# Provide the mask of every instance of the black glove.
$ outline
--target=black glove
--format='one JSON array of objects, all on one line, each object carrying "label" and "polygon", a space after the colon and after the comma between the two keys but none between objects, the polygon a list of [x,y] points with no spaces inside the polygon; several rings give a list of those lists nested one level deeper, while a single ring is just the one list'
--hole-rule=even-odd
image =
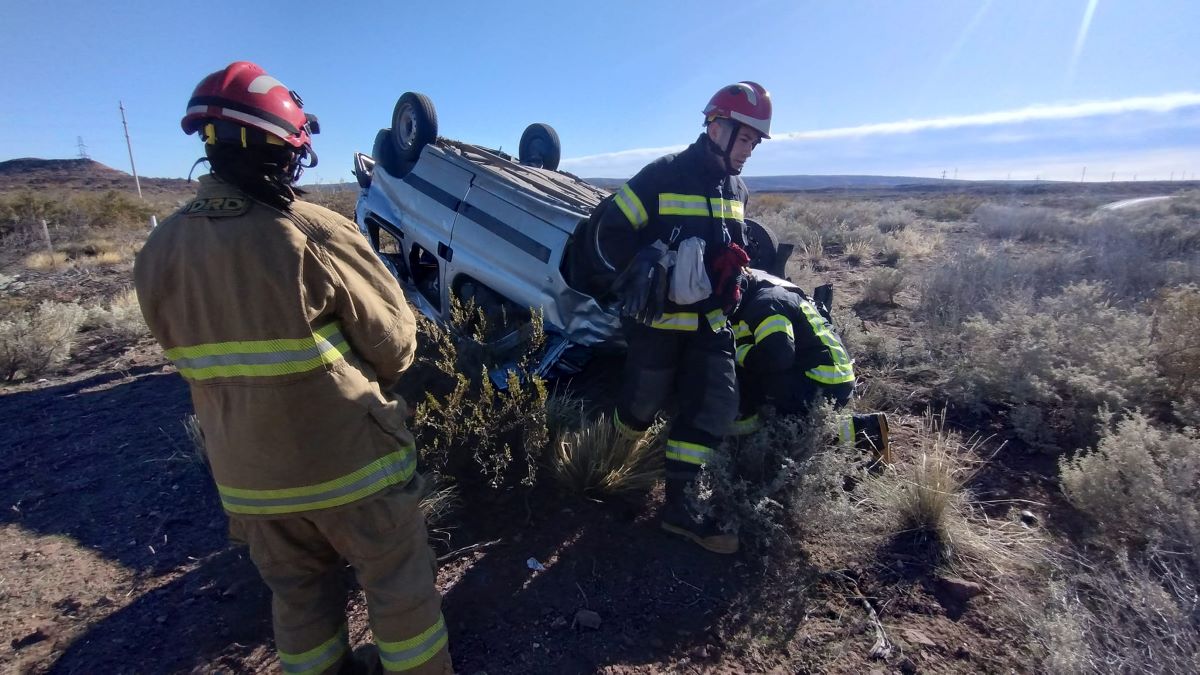
[{"label": "black glove", "polygon": [[613,283],[613,290],[619,299],[621,315],[647,324],[661,316],[666,298],[667,284],[666,268],[663,264],[666,250],[657,246],[651,246],[640,250]]}]

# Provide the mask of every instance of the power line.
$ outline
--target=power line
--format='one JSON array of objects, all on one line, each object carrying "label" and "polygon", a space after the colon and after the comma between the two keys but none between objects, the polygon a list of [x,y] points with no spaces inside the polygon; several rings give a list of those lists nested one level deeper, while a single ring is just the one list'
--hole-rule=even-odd
[{"label": "power line", "polygon": [[84,141],[82,136],[77,136],[78,159],[90,159],[87,151],[87,147]]}]

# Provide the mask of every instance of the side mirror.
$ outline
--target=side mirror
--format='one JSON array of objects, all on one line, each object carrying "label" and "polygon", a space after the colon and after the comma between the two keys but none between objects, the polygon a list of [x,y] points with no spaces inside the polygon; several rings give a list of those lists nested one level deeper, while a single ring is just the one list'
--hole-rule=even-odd
[{"label": "side mirror", "polygon": [[368,156],[362,153],[355,153],[354,158],[354,174],[361,189],[365,190],[370,187],[372,180],[372,174],[375,164],[375,160]]}]

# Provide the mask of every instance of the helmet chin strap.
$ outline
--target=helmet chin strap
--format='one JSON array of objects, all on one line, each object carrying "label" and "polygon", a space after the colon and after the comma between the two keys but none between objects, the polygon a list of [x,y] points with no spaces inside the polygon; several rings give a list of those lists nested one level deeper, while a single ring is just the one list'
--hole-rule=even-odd
[{"label": "helmet chin strap", "polygon": [[713,150],[717,154],[721,157],[726,173],[731,176],[740,174],[740,170],[734,168],[731,158],[731,152],[741,128],[742,124],[738,121],[726,118],[720,118],[724,121],[718,121],[717,123],[730,134],[723,149],[719,144],[706,135]]}]

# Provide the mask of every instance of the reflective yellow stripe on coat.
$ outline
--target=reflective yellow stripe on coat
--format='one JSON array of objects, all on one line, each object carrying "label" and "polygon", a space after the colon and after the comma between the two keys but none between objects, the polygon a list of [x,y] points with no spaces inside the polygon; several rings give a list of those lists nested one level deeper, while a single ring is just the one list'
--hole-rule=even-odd
[{"label": "reflective yellow stripe on coat", "polygon": [[710,211],[708,198],[702,195],[691,195],[672,193],[660,193],[658,197],[659,201],[659,215],[698,216],[710,216]]},{"label": "reflective yellow stripe on coat", "polygon": [[628,220],[634,229],[639,229],[648,222],[648,215],[640,199],[628,184],[624,184],[617,192],[614,197],[614,201]]},{"label": "reflective yellow stripe on coat", "polygon": [[806,371],[806,376],[822,384],[840,384],[854,381],[853,361],[849,356],[839,339],[831,333],[824,319],[810,302],[801,302],[800,306],[815,334],[828,349],[834,364],[819,366]]},{"label": "reflective yellow stripe on coat", "polygon": [[727,219],[744,220],[744,204],[738,200],[732,200],[720,198],[710,198],[710,202],[713,214],[718,217]]},{"label": "reflective yellow stripe on coat", "polygon": [[190,380],[237,377],[267,377],[306,372],[340,360],[351,349],[335,321],[320,328],[307,337],[249,341],[231,341],[170,348],[164,353],[177,367],[181,375]]},{"label": "reflective yellow stripe on coat", "polygon": [[374,494],[390,486],[406,484],[412,477],[416,463],[415,447],[409,446],[387,455],[351,473],[335,479],[314,485],[292,488],[261,490],[230,487],[218,484],[218,489],[224,508],[231,513],[262,515],[293,513],[329,508],[353,502]]}]

